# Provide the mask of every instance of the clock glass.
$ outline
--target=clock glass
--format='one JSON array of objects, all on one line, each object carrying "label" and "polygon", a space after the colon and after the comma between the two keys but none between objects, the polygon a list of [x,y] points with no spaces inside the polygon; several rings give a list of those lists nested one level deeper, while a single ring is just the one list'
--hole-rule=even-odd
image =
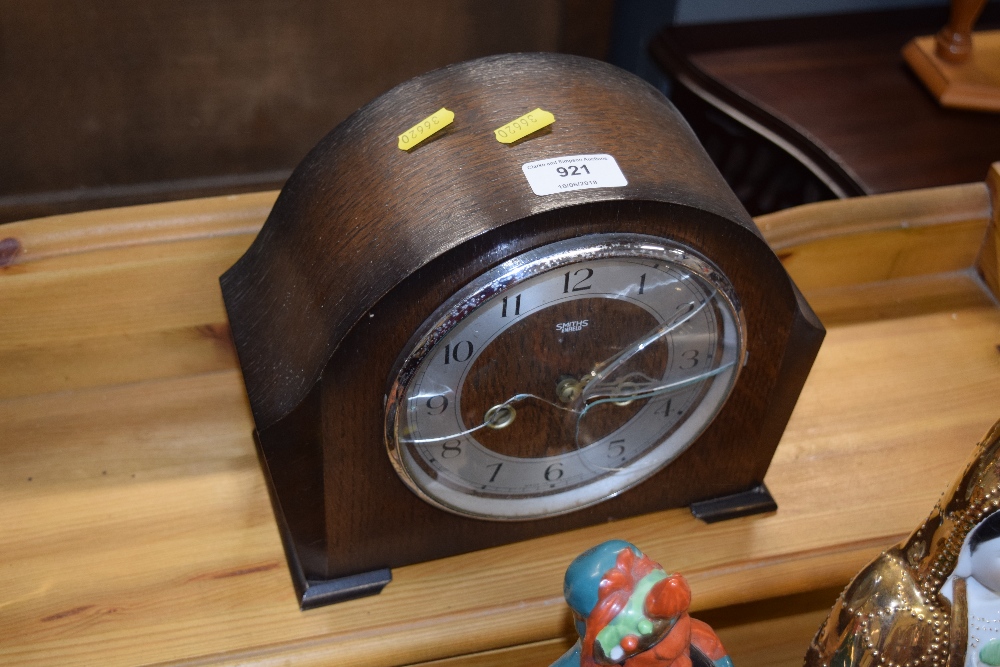
[{"label": "clock glass", "polygon": [[486,519],[525,520],[566,513],[607,499],[655,474],[688,448],[712,421],[731,392],[745,359],[745,333],[739,302],[727,278],[711,261],[683,244],[647,235],[597,234],[557,242],[530,250],[479,276],[448,299],[412,337],[391,375],[386,407],[386,445],[392,463],[403,481],[424,500],[454,513]]}]

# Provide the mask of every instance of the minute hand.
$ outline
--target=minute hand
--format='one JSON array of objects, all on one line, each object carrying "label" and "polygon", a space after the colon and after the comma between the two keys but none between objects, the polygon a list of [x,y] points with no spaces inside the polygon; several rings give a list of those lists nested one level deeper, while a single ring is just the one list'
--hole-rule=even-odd
[{"label": "minute hand", "polygon": [[680,327],[700,312],[717,292],[715,290],[699,304],[693,301],[689,302],[686,309],[678,313],[672,318],[657,327],[631,346],[596,364],[590,373],[584,376],[586,383],[579,397],[574,402],[573,408],[578,409],[580,404],[585,402],[601,389],[602,382],[636,355],[657,341]]}]

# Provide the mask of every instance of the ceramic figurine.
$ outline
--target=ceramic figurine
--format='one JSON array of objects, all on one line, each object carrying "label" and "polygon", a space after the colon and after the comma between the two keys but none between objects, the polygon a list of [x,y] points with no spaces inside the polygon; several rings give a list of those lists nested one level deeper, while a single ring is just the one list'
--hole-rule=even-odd
[{"label": "ceramic figurine", "polygon": [[926,521],[907,540],[883,553],[853,579],[814,639],[804,661],[807,667],[873,667],[877,665],[933,665],[943,667],[1000,666],[1000,511],[1000,422],[996,423],[979,445],[961,478],[943,495]]},{"label": "ceramic figurine", "polygon": [[976,526],[969,534],[962,547],[954,571],[941,589],[941,595],[951,603],[953,608],[964,608],[967,623],[966,664],[972,667],[983,665],[1000,666],[1000,513],[993,513]]},{"label": "ceramic figurine", "polygon": [[708,625],[690,617],[687,612],[691,601],[690,587],[681,575],[667,573],[632,544],[619,540],[612,540],[594,547],[577,557],[567,569],[564,581],[564,595],[573,613],[580,640],[551,667],[594,667],[600,665],[621,665],[629,667],[732,667],[732,663],[717,636]]}]

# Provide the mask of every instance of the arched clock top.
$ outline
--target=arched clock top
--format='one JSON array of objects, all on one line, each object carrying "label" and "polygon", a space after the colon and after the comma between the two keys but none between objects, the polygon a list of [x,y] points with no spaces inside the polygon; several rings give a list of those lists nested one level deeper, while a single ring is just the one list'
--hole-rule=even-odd
[{"label": "arched clock top", "polygon": [[[663,95],[638,78],[604,63],[555,53],[490,57],[431,72],[394,88],[348,118],[322,140],[293,172],[259,235],[244,257],[221,278],[231,319],[245,319],[249,326],[234,333],[258,427],[274,423],[302,401],[345,333],[388,291],[413,271],[449,249],[506,223],[556,209],[599,201],[649,201],[673,203],[709,212],[755,231],[752,222],[705,155],[686,124]],[[533,195],[521,166],[542,159],[581,154],[611,154],[629,183],[623,187],[578,190],[544,196]],[[456,114],[454,123],[429,141],[406,153],[395,146],[399,130],[444,104]],[[554,113],[557,121],[537,135],[510,146],[497,143],[493,130],[537,105]],[[287,346],[267,343],[290,335]]]}]

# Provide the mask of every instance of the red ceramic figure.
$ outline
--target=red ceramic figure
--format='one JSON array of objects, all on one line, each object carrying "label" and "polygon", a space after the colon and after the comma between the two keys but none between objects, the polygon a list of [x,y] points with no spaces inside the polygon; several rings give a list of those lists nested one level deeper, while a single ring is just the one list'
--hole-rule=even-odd
[{"label": "red ceramic figure", "polygon": [[626,667],[734,667],[716,634],[708,625],[690,617],[687,613],[691,602],[690,588],[682,576],[668,573],[627,541],[613,540],[596,546],[577,557],[567,570],[564,582],[564,595],[573,612],[580,640],[551,667],[596,667],[600,665],[622,665]]}]

